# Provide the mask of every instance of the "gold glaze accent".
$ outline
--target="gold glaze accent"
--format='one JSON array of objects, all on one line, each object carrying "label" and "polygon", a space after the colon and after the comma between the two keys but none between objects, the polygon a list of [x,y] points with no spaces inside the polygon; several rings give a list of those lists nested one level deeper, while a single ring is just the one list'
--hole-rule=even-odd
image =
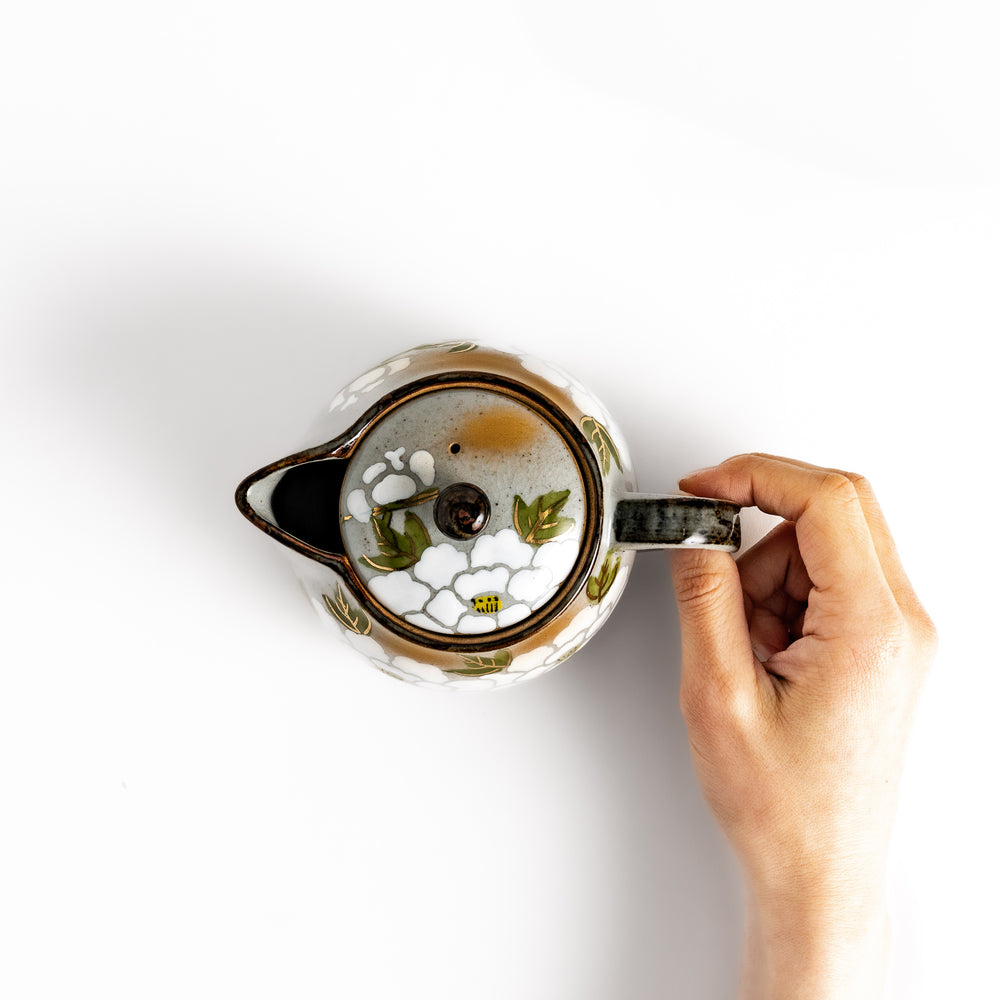
[{"label": "gold glaze accent", "polygon": [[[546,645],[566,627],[566,620],[587,603],[586,582],[593,572],[605,513],[604,486],[599,463],[577,423],[583,416],[570,392],[525,368],[516,356],[489,349],[479,349],[458,355],[467,367],[460,371],[442,367],[447,358],[416,355],[406,383],[374,402],[346,430],[326,442],[282,458],[247,476],[235,491],[240,512],[258,528],[301,555],[329,567],[341,577],[347,594],[363,604],[370,618],[369,627],[377,623],[382,628],[377,640],[388,654],[414,657],[418,645],[420,661],[447,670],[455,652],[474,654],[479,651],[495,651],[531,640],[533,645]],[[257,514],[248,501],[248,491],[253,484],[294,465],[325,459],[349,461],[361,439],[379,420],[413,398],[442,388],[477,389],[501,393],[523,404],[551,424],[564,439],[580,470],[586,515],[580,532],[580,554],[574,567],[545,608],[513,626],[480,635],[448,635],[419,628],[385,611],[374,599],[344,552],[322,550],[288,533]]]},{"label": "gold glaze accent", "polygon": [[[595,561],[604,511],[603,483],[598,462],[580,430],[569,416],[553,406],[546,396],[521,383],[492,374],[472,371],[444,373],[409,383],[397,393],[380,400],[376,413],[370,413],[363,426],[354,425],[345,457],[349,456],[382,419],[415,398],[444,389],[477,390],[500,394],[528,409],[551,426],[564,441],[577,466],[583,488],[584,519],[580,531],[580,553],[571,571],[544,608],[512,626],[474,635],[443,633],[419,627],[387,609],[375,598],[348,558],[337,568],[346,572],[349,585],[364,603],[371,617],[404,640],[421,647],[422,658],[428,663],[427,654],[433,649],[470,653],[497,650],[520,642],[552,623],[561,631],[566,626],[561,614],[586,585]],[[414,656],[411,648],[401,650],[403,655]]]}]

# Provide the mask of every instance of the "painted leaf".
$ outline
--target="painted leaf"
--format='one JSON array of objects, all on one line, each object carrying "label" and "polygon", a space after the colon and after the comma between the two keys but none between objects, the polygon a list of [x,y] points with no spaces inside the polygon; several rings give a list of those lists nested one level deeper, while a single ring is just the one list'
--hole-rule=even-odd
[{"label": "painted leaf", "polygon": [[[513,514],[516,530],[523,541],[532,528],[532,509],[519,495],[515,495]],[[537,517],[537,508],[535,514]]]},{"label": "painted leaf", "polygon": [[390,555],[399,550],[394,537],[395,533],[390,526],[391,514],[373,514],[371,520],[372,527],[379,550],[385,555]]},{"label": "painted leaf", "polygon": [[380,517],[398,510],[410,508],[428,502],[437,498],[439,491],[436,487],[432,487],[405,499],[374,507],[372,511],[373,516]]},{"label": "painted leaf", "polygon": [[411,555],[404,553],[395,555],[361,556],[360,560],[364,565],[381,572],[391,572],[410,568],[416,561]]},{"label": "painted leaf", "polygon": [[619,571],[621,563],[621,556],[608,551],[598,575],[589,577],[587,584],[587,594],[590,601],[597,603],[607,595]]},{"label": "painted leaf", "polygon": [[370,620],[363,610],[351,607],[342,586],[338,583],[336,596],[332,598],[324,593],[323,600],[331,614],[346,628],[350,631],[360,635],[366,635],[370,633],[372,625]]},{"label": "painted leaf", "polygon": [[392,512],[385,512],[380,515],[372,515],[372,525],[380,555],[374,557],[362,556],[361,561],[366,565],[379,571],[388,572],[409,568],[417,562],[430,543],[430,538],[426,528],[421,520],[411,512],[407,510],[402,533],[391,526]]},{"label": "painted leaf", "polygon": [[410,548],[416,560],[419,560],[425,549],[429,547],[431,543],[428,532],[421,519],[408,510],[404,522],[404,535],[408,540]]},{"label": "painted leaf", "polygon": [[447,673],[457,675],[474,677],[485,676],[502,671],[509,665],[512,659],[511,653],[507,650],[502,650],[492,656],[472,655],[462,655],[462,659],[466,665],[462,667],[450,668],[441,668]]},{"label": "painted leaf", "polygon": [[570,494],[569,489],[542,494],[529,504],[519,495],[515,496],[513,515],[516,529],[521,538],[530,545],[538,546],[571,530],[575,523],[575,519],[560,516],[560,512],[566,503]]},{"label": "painted leaf", "polygon": [[597,452],[601,462],[603,474],[609,475],[612,460],[620,471],[623,471],[620,453],[614,443],[607,429],[592,416],[584,416],[581,421],[581,427],[585,435]]}]

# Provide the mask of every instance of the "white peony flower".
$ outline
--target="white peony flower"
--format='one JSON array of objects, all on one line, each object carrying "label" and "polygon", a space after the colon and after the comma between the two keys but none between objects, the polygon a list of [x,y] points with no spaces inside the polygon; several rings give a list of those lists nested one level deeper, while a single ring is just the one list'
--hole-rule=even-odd
[{"label": "white peony flower", "polygon": [[371,515],[371,507],[369,506],[365,492],[361,489],[355,489],[349,493],[346,502],[347,509],[351,516],[363,523],[368,521]]},{"label": "white peony flower", "polygon": [[372,593],[381,604],[398,615],[420,610],[431,596],[429,587],[415,581],[404,571],[396,571],[383,575],[375,576],[367,584]]},{"label": "white peony flower", "polygon": [[406,621],[418,627],[427,629],[433,631],[440,631],[439,625],[426,615],[422,613],[405,614]]},{"label": "white peony flower", "polygon": [[505,528],[493,535],[481,535],[477,540],[471,552],[471,566],[490,566],[498,563],[502,563],[514,570],[529,565],[535,553],[533,547],[521,541],[520,537],[513,528]]},{"label": "white peony flower", "polygon": [[497,622],[499,627],[505,628],[515,624],[527,617],[531,612],[531,608],[524,604],[514,604],[503,608],[497,615]]},{"label": "white peony flower", "polygon": [[532,565],[539,568],[545,567],[549,570],[554,581],[562,581],[569,575],[579,554],[579,543],[575,538],[566,540],[554,540],[547,542],[539,547],[533,558]]},{"label": "white peony flower", "polygon": [[454,594],[451,590],[443,589],[427,604],[425,611],[447,628],[453,628],[467,608]]},{"label": "white peony flower", "polygon": [[582,636],[587,630],[599,617],[600,612],[597,606],[591,605],[578,613],[567,627],[556,636],[555,641],[556,648],[561,652],[566,647]]},{"label": "white peony flower", "polygon": [[491,617],[487,615],[465,615],[457,624],[456,631],[460,634],[480,634],[494,631],[497,627],[497,622]]},{"label": "white peony flower", "polygon": [[428,584],[435,590],[442,590],[452,581],[457,574],[468,568],[469,564],[468,555],[451,544],[446,542],[426,548],[422,554],[420,560],[413,566],[413,572],[416,577]]},{"label": "white peony flower", "polygon": [[410,677],[415,677],[439,686],[447,681],[447,677],[441,670],[436,667],[425,664],[404,656],[395,656],[392,661],[392,666]]},{"label": "white peony flower", "polygon": [[536,601],[550,589],[552,581],[552,573],[545,567],[538,569],[524,569],[514,575],[509,584],[508,591],[515,599],[529,603]]},{"label": "white peony flower", "polygon": [[430,453],[425,450],[419,450],[412,455],[409,461],[410,470],[420,479],[423,486],[428,487],[434,482],[435,473],[435,465],[433,457]]},{"label": "white peony flower", "polygon": [[454,581],[454,589],[456,593],[467,601],[471,601],[476,595],[502,593],[507,585],[511,573],[506,567],[499,567],[493,570],[481,570],[477,572],[460,576]]},{"label": "white peony flower", "polygon": [[369,485],[373,480],[386,471],[387,465],[383,462],[379,462],[368,467],[363,474],[362,480],[365,485]]},{"label": "white peony flower", "polygon": [[406,451],[405,445],[396,449],[386,452],[384,457],[388,459],[392,464],[393,468],[398,472],[402,471],[404,467],[401,457]]},{"label": "white peony flower", "polygon": [[387,663],[387,657],[381,646],[375,639],[368,635],[362,635],[341,629],[340,633],[349,645],[365,656],[383,665]]},{"label": "white peony flower", "polygon": [[390,474],[376,484],[372,491],[372,498],[377,505],[384,505],[408,498],[416,492],[416,485],[413,479],[404,475]]},{"label": "white peony flower", "polygon": [[516,656],[508,667],[507,672],[521,673],[532,670],[542,665],[555,650],[552,646],[544,645]]}]

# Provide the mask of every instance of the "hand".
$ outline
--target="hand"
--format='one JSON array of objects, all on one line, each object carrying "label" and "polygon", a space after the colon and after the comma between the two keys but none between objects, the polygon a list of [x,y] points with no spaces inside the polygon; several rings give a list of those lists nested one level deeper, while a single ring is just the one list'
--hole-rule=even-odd
[{"label": "hand", "polygon": [[756,507],[786,520],[738,560],[713,550],[678,550],[672,560],[682,639],[681,709],[687,724],[694,765],[705,797],[739,859],[747,884],[748,924],[741,993],[744,998],[864,998],[881,996],[887,947],[885,896],[886,859],[906,740],[921,683],[936,648],[936,631],[904,574],[889,530],[869,484],[859,476],[765,455],[741,455],[680,480],[682,490]]}]

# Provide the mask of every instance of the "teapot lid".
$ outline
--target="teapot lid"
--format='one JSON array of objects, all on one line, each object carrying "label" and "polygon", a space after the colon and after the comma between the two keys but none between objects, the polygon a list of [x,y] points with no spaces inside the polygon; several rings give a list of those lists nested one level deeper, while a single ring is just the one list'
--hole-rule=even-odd
[{"label": "teapot lid", "polygon": [[572,422],[531,389],[494,375],[467,373],[410,385],[400,397],[387,402],[354,443],[340,496],[340,522],[345,551],[357,587],[393,628],[426,644],[448,648],[490,648],[535,631],[566,606],[583,584],[596,550],[601,507],[600,478],[592,456]]}]

